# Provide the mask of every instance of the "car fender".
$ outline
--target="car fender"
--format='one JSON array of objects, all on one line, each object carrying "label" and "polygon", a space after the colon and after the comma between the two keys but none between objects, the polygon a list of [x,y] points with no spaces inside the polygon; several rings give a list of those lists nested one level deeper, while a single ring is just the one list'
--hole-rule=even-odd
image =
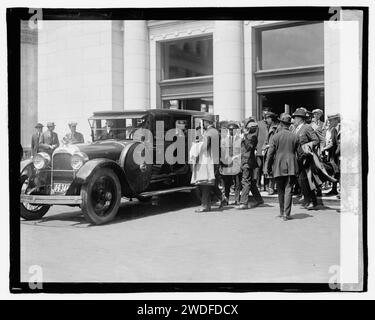
[{"label": "car fender", "polygon": [[101,168],[110,168],[115,172],[118,177],[120,182],[123,195],[128,195],[130,191],[129,190],[129,186],[127,182],[125,174],[123,170],[118,163],[112,160],[104,158],[97,158],[88,161],[79,169],[74,180],[75,187],[81,186],[88,181],[95,171]]},{"label": "car fender", "polygon": [[[27,159],[26,159],[22,161],[21,160],[20,167],[20,174],[22,175],[23,172],[27,173],[26,172],[30,169],[28,168],[29,166],[32,171],[33,167],[31,167],[33,164],[33,159],[31,158]],[[32,172],[27,172],[31,174],[26,174],[28,175],[32,174],[30,173]]]}]

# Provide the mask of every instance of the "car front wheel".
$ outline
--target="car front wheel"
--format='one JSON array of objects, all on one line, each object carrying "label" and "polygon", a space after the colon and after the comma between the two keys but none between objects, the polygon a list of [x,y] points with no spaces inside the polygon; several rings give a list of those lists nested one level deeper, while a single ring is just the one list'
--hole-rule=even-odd
[{"label": "car front wheel", "polygon": [[[28,220],[38,220],[42,218],[48,211],[50,207],[50,205],[41,205],[25,203],[20,203],[20,215],[23,219]],[[21,190],[21,194],[33,194],[30,188],[29,187],[29,178],[27,175],[23,175],[22,177],[21,175],[21,184],[20,188]]]},{"label": "car front wheel", "polygon": [[120,206],[121,198],[121,186],[118,177],[111,169],[105,168],[101,168],[96,171],[86,184],[82,185],[81,192],[82,203],[81,207],[83,214],[88,222],[98,225],[107,223],[112,220],[113,220],[117,213]]}]

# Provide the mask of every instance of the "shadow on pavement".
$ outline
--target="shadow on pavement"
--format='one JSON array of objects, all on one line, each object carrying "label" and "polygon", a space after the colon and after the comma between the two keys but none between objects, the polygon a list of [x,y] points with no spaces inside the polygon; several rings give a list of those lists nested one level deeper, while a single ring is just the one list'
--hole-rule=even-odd
[{"label": "shadow on pavement", "polygon": [[[121,206],[114,220],[104,225],[108,225],[137,219],[146,218],[152,216],[182,209],[199,205],[194,195],[190,193],[176,193],[172,194],[167,194],[146,202],[140,202],[136,200],[126,202],[121,204]],[[27,224],[42,225],[48,222],[58,221],[63,222],[70,222],[70,225],[60,225],[65,227],[69,226],[74,227],[78,226],[87,227],[95,226],[86,221],[80,209],[77,210],[54,214],[43,218],[43,219],[35,221],[26,221]]]},{"label": "shadow on pavement", "polygon": [[293,219],[291,220],[299,219],[312,218],[313,216],[309,214],[303,213],[299,213],[289,216]]}]

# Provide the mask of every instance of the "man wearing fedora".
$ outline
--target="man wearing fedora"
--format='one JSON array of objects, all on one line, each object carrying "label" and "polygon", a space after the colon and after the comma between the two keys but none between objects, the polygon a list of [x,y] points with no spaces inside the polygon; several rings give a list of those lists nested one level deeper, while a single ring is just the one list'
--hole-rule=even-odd
[{"label": "man wearing fedora", "polygon": [[54,150],[58,147],[59,147],[59,143],[58,136],[56,132],[54,132],[55,126],[54,122],[47,122],[47,128],[48,130],[44,132],[41,136],[40,143],[40,147],[44,148],[46,152],[52,154]]},{"label": "man wearing fedora", "polygon": [[266,162],[267,171],[272,172],[276,183],[280,209],[280,216],[285,221],[290,219],[290,216],[292,204],[292,190],[298,171],[298,167],[296,154],[299,143],[296,135],[289,130],[291,123],[291,116],[285,113],[279,118],[280,124],[279,131],[272,137],[267,155]]},{"label": "man wearing fedora", "polygon": [[32,136],[31,141],[31,155],[32,157],[39,152],[39,145],[42,134],[43,126],[41,123],[37,123],[35,127],[36,131]]},{"label": "man wearing fedora", "polygon": [[69,144],[73,144],[84,143],[84,139],[82,133],[76,131],[77,123],[77,122],[72,121],[68,123],[71,132],[67,133],[63,139],[64,143]]},{"label": "man wearing fedora", "polygon": [[306,161],[307,155],[313,152],[314,147],[319,144],[319,139],[312,127],[308,124],[305,121],[308,116],[305,108],[298,108],[292,115],[294,120],[293,124],[294,124],[293,132],[297,135],[299,143],[297,153],[299,169],[300,169],[299,173],[298,180],[304,198],[302,206],[310,210],[318,210],[322,207],[318,204],[317,197],[314,190],[313,183],[309,177],[307,172],[311,169]]}]

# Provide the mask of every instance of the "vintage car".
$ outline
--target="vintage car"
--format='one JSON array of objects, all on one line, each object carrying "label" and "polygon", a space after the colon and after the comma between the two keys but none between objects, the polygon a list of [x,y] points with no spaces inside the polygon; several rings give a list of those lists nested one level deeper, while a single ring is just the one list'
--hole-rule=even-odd
[{"label": "vintage car", "polygon": [[[93,142],[80,144],[62,145],[52,152],[40,152],[32,158],[22,161],[20,170],[21,174],[20,179],[21,184],[20,209],[21,217],[27,220],[41,219],[47,212],[52,205],[80,206],[85,217],[90,223],[97,224],[107,223],[115,217],[120,206],[121,198],[136,198],[142,201],[148,200],[154,195],[185,190],[192,190],[196,188],[190,185],[191,173],[188,161],[188,149],[185,153],[185,162],[172,164],[155,161],[159,153],[164,152],[173,141],[167,141],[155,135],[164,135],[169,129],[174,129],[180,133],[199,126],[203,117],[216,117],[205,112],[178,110],[153,109],[142,111],[115,111],[95,112],[89,120]],[[138,146],[147,142],[152,146],[153,158],[151,163],[137,163],[135,153],[142,149]],[[148,142],[145,137],[137,140],[133,134],[140,128],[148,129],[152,134]],[[162,132],[156,129],[156,121],[162,121],[164,125]],[[187,134],[183,136],[188,140]]]}]

